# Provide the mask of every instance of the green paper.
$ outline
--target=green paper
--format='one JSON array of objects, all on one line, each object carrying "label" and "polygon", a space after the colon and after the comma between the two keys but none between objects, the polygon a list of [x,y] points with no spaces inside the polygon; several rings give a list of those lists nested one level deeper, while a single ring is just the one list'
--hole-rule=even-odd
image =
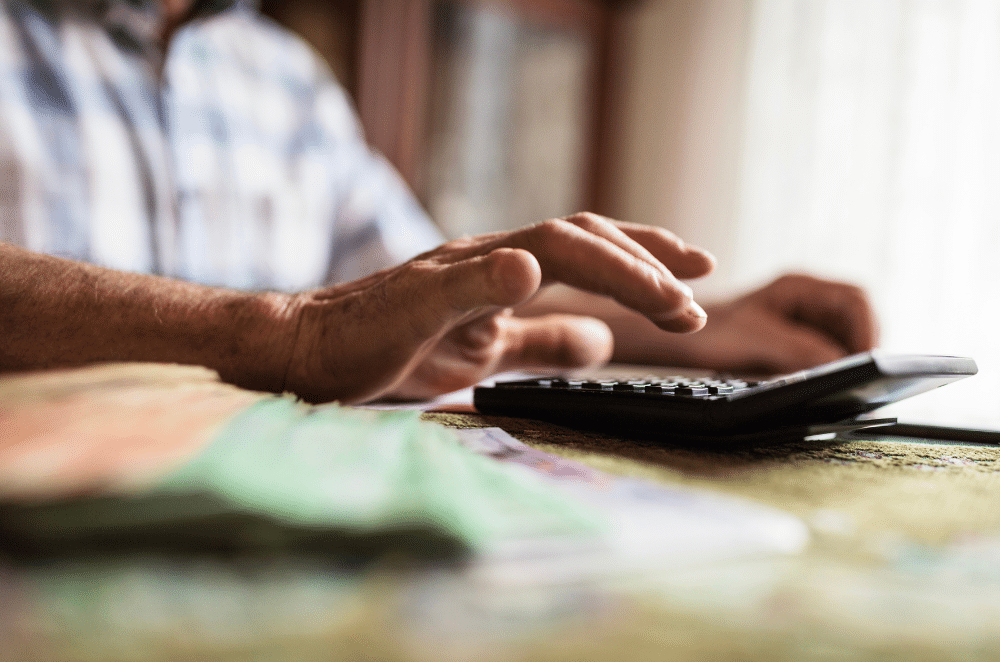
[{"label": "green paper", "polygon": [[455,538],[471,549],[484,550],[499,542],[542,536],[587,536],[600,533],[602,524],[569,497],[522,467],[504,465],[461,447],[449,429],[420,421],[418,412],[377,412],[330,405],[311,407],[284,396],[259,402],[238,414],[200,456],[159,483],[154,493],[201,493],[226,502],[239,512],[269,519],[285,526],[367,533],[429,526]]}]

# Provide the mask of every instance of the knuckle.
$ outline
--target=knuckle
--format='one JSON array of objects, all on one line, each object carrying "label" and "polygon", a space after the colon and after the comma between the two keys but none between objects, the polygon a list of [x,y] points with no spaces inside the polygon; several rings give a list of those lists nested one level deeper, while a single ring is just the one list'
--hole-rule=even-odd
[{"label": "knuckle", "polygon": [[[798,272],[789,272],[781,275],[770,284],[764,288],[765,292],[781,301],[791,301],[798,300],[807,295],[824,296],[824,290],[823,285],[828,283],[810,275]],[[829,295],[829,289],[825,294]]]},{"label": "knuckle", "polygon": [[548,219],[536,225],[532,228],[533,232],[543,240],[547,241],[561,238],[570,232],[574,225],[564,219]]},{"label": "knuckle", "polygon": [[601,236],[612,236],[619,235],[621,231],[614,221],[606,217],[590,212],[579,212],[565,218],[566,221],[583,230]]},{"label": "knuckle", "polygon": [[478,245],[481,240],[479,237],[470,237],[466,236],[450,240],[442,244],[441,248],[448,252],[467,249]]},{"label": "knuckle", "polygon": [[417,257],[403,264],[396,272],[396,282],[413,283],[420,282],[438,269],[438,265],[432,260],[421,257]]},{"label": "knuckle", "polygon": [[584,224],[588,225],[605,224],[609,222],[606,218],[592,212],[584,211],[580,211],[565,217],[564,220],[576,224]]},{"label": "knuckle", "polygon": [[796,272],[783,273],[776,280],[774,285],[785,288],[798,286],[808,281],[814,280],[812,277],[802,273]]},{"label": "knuckle", "polygon": [[468,237],[462,237],[460,238],[452,239],[429,251],[416,256],[415,260],[434,262],[446,261],[452,255],[463,252],[467,250],[474,245],[476,239]]}]

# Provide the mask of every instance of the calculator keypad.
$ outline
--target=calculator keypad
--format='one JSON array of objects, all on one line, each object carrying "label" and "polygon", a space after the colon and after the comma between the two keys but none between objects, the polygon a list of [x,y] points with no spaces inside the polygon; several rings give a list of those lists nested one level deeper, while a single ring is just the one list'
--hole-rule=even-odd
[{"label": "calculator keypad", "polygon": [[703,397],[731,395],[757,386],[763,382],[734,379],[690,378],[679,376],[651,377],[616,380],[589,380],[558,378],[549,378],[533,380],[533,385],[543,388],[564,389],[626,393],[639,393],[699,398]]}]

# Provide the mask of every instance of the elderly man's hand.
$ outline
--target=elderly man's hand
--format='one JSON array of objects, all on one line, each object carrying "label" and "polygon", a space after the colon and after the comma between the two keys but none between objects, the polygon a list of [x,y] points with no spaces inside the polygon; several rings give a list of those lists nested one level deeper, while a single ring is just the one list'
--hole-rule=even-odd
[{"label": "elderly man's hand", "polygon": [[779,278],[768,285],[725,304],[709,307],[709,323],[696,336],[671,338],[671,351],[676,364],[702,367],[729,372],[762,374],[787,373],[811,367],[855,353],[870,350],[876,345],[878,335],[876,318],[865,292],[856,286],[800,274],[789,274]]},{"label": "elderly man's hand", "polygon": [[359,402],[386,395],[423,398],[468,386],[496,372],[515,368],[560,369],[589,366],[609,359],[614,341],[608,326],[595,318],[561,314],[525,319],[512,316],[509,308],[527,301],[545,284],[556,281],[609,297],[638,312],[666,331],[691,332],[705,326],[705,314],[692,299],[690,289],[677,279],[703,276],[714,267],[714,258],[662,229],[616,222],[586,212],[517,230],[449,242],[404,264],[363,279],[295,297],[292,310],[299,326],[283,387],[309,400]]}]

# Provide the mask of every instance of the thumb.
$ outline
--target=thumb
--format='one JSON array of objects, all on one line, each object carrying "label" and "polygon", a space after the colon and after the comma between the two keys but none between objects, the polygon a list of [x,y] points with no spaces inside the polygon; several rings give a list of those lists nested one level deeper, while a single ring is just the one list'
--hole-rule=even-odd
[{"label": "thumb", "polygon": [[[541,285],[541,268],[533,255],[524,249],[498,248],[486,254],[444,264],[417,259],[403,265],[395,270],[390,281],[383,284],[376,296],[381,302],[380,311],[394,319],[385,330],[387,334],[396,336],[395,343],[401,350],[411,351],[428,342],[439,338],[457,325],[482,313],[484,309],[508,308],[530,298]],[[413,361],[420,360],[419,352],[412,356]],[[366,321],[371,321],[371,310]]]},{"label": "thumb", "polygon": [[564,314],[554,314],[539,317],[527,318],[508,317],[504,321],[505,350],[500,365],[500,371],[527,369],[557,371],[598,366],[607,362],[611,357],[613,349],[613,335],[611,330],[603,321],[589,317]]},{"label": "thumb", "polygon": [[440,299],[437,303],[458,312],[468,312],[484,306],[509,307],[523,302],[535,294],[541,283],[541,269],[535,257],[527,250],[510,248],[497,248],[486,255],[474,257],[448,265],[439,272],[440,286],[431,290],[440,293]]}]

